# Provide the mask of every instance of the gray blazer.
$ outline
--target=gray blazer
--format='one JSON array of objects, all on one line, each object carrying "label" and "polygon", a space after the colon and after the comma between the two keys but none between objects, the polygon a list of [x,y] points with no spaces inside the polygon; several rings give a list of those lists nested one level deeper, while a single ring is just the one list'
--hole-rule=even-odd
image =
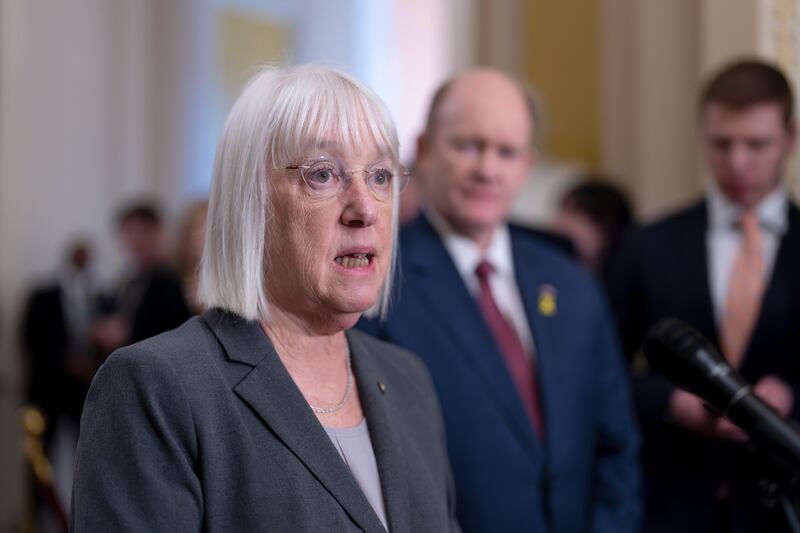
[{"label": "gray blazer", "polygon": [[[172,331],[115,352],[100,369],[91,386],[82,417],[72,501],[71,529],[76,532],[134,531],[141,532],[225,531],[324,532],[382,532],[383,526],[258,324],[219,310],[211,310]],[[375,453],[390,532],[456,532],[452,486],[439,407],[428,375],[419,361],[405,351],[357,331],[347,331],[352,362]]]}]

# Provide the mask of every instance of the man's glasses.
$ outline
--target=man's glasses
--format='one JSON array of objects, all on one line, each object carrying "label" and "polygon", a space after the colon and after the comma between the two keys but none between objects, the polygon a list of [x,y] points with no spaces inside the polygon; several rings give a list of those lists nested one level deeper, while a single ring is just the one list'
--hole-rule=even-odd
[{"label": "man's glasses", "polygon": [[380,161],[363,170],[348,170],[344,168],[341,162],[322,157],[307,162],[303,164],[283,167],[288,170],[299,170],[307,192],[314,199],[329,199],[350,186],[354,174],[360,173],[364,174],[365,183],[375,199],[381,201],[391,201],[395,193],[394,182],[398,181],[396,190],[398,194],[404,190],[410,180],[410,171],[400,164],[389,160]]}]

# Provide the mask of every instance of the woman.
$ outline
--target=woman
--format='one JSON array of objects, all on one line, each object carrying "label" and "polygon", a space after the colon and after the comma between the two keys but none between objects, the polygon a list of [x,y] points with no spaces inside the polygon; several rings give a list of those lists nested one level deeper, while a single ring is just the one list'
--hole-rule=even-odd
[{"label": "woman", "polygon": [[218,149],[208,215],[208,228],[201,269],[201,294],[208,311],[170,332],[116,352],[99,371],[87,400],[77,458],[72,520],[74,531],[388,531],[441,532],[457,530],[453,516],[452,490],[439,411],[428,376],[418,361],[406,352],[350,329],[363,312],[380,313],[387,308],[393,262],[398,196],[408,176],[397,162],[397,137],[386,109],[370,90],[346,75],[318,66],[263,71],[249,83],[228,117]]}]

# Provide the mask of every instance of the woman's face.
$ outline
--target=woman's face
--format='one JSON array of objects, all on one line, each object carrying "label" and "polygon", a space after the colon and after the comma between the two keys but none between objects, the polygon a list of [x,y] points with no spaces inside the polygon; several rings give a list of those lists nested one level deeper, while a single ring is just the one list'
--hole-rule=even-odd
[{"label": "woman's face", "polygon": [[[376,301],[391,259],[392,243],[392,200],[379,200],[368,188],[365,179],[366,173],[354,173],[349,184],[330,198],[320,199],[302,177],[300,170],[281,170],[270,171],[271,213],[267,224],[268,238],[268,264],[266,285],[270,304],[319,327],[337,330],[353,326],[363,312],[371,308]],[[374,145],[357,153],[344,153],[334,143],[306,155],[296,166],[321,159],[340,161],[343,168],[356,170],[366,169],[385,158]],[[329,177],[324,170],[311,178],[319,182],[325,182]]]}]

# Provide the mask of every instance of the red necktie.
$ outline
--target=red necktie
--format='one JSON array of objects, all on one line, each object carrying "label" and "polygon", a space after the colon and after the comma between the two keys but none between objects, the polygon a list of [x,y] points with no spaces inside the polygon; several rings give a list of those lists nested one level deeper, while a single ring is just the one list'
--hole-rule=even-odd
[{"label": "red necktie", "polygon": [[541,438],[543,434],[543,426],[538,397],[534,366],[513,326],[508,322],[499,309],[493,297],[489,282],[489,275],[494,272],[494,268],[488,261],[481,261],[475,270],[480,283],[480,292],[478,303],[484,317],[499,347],[536,434]]}]

